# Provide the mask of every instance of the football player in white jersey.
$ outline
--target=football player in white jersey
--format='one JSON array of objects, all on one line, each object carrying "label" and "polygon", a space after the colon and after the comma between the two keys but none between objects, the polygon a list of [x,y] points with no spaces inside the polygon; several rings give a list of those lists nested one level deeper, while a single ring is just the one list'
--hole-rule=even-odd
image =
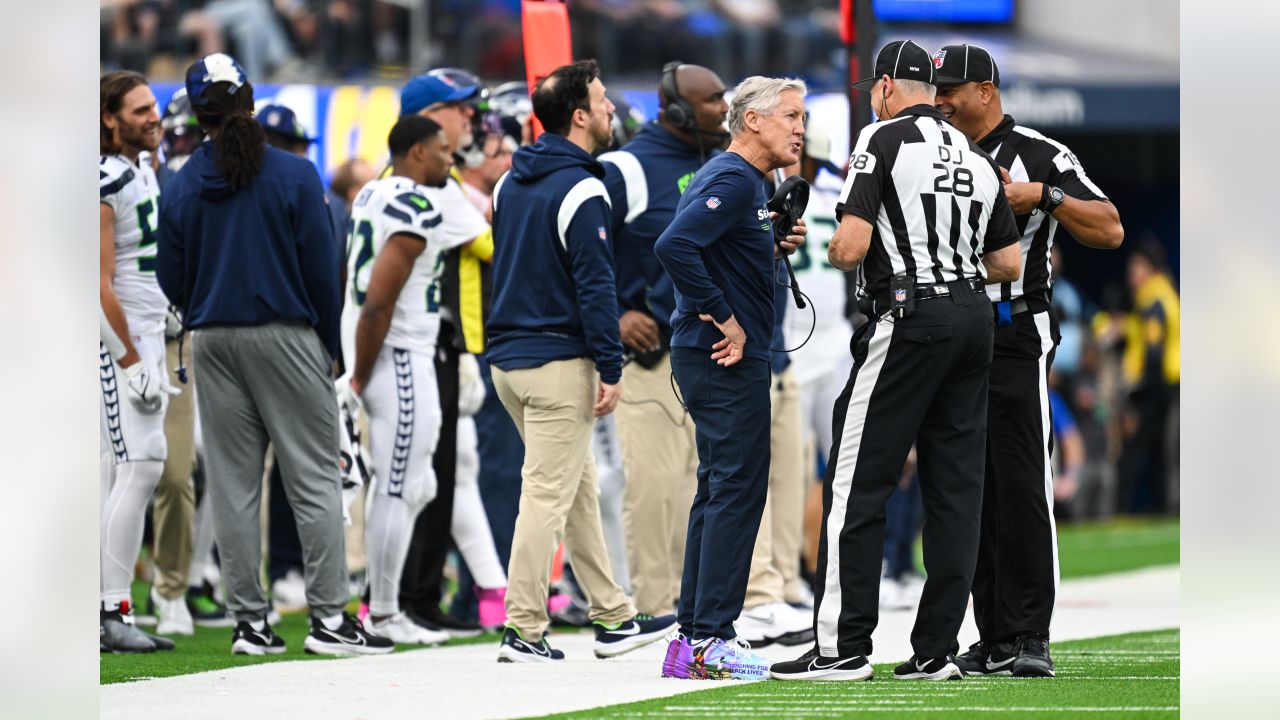
[{"label": "football player in white jersey", "polygon": [[835,401],[844,387],[852,364],[847,342],[853,331],[845,313],[846,295],[846,274],[830,264],[827,258],[827,246],[837,226],[835,211],[843,181],[828,158],[830,153],[830,140],[825,130],[811,123],[806,133],[804,154],[798,172],[810,184],[810,195],[804,218],[809,229],[808,242],[799,248],[792,261],[798,285],[812,301],[813,311],[799,310],[791,303],[787,304],[785,335],[789,345],[797,345],[813,331],[807,342],[793,353],[791,366],[802,391],[803,424],[807,438],[812,439],[820,456],[828,457],[832,441],[832,414]]},{"label": "football player in white jersey", "polygon": [[162,473],[167,451],[163,425],[168,396],[179,392],[168,384],[165,363],[164,330],[168,303],[154,276],[159,187],[150,162],[139,162],[140,153],[155,153],[163,136],[155,97],[142,74],[113,71],[100,79],[100,292],[101,481],[101,648],[115,652],[146,652],[174,648],[171,641],[143,633],[134,625],[129,601],[134,565],[141,545],[145,510]]},{"label": "football player in white jersey", "polygon": [[440,431],[441,415],[433,358],[440,321],[438,277],[441,269],[441,252],[450,248],[448,236],[436,230],[442,220],[440,209],[428,198],[427,186],[441,187],[447,181],[452,163],[450,148],[439,124],[421,116],[403,116],[393,127],[388,140],[392,158],[391,175],[364,185],[352,208],[345,329],[355,329],[343,342],[351,396],[360,398],[368,418],[375,480],[366,497],[366,539],[370,600],[365,630],[400,643],[435,644],[449,639],[445,633],[418,625],[401,612],[398,600],[401,574],[417,514],[434,498],[438,486],[431,462]]}]

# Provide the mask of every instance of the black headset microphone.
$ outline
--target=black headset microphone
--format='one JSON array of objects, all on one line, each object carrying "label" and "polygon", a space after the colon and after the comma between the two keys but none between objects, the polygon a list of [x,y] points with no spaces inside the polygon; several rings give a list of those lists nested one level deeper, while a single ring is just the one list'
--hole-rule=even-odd
[{"label": "black headset microphone", "polygon": [[[782,243],[791,233],[792,229],[803,216],[809,199],[810,189],[808,182],[803,178],[797,175],[788,178],[780,184],[767,204],[767,209],[777,214],[772,222],[775,245],[781,248]],[[803,309],[807,306],[800,290],[788,254],[782,250],[781,255],[789,276],[791,291],[797,308]]]},{"label": "black headset microphone", "polygon": [[717,145],[729,137],[727,132],[706,130],[697,125],[694,108],[679,92],[676,74],[679,68],[683,66],[682,61],[672,61],[663,66],[660,84],[661,92],[667,98],[662,110],[666,120],[677,129],[694,135],[698,143],[700,153],[705,160],[706,154],[702,138],[707,136],[715,139]]}]

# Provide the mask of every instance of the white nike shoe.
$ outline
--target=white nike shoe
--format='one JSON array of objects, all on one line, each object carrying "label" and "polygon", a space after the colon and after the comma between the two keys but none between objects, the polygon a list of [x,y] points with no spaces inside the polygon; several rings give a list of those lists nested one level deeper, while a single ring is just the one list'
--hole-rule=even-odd
[{"label": "white nike shoe", "polygon": [[910,598],[905,595],[902,584],[898,580],[882,575],[879,586],[879,609],[883,611],[897,611],[910,610],[914,605]]},{"label": "white nike shoe", "polygon": [[762,647],[776,642],[783,645],[794,645],[813,642],[813,617],[811,612],[804,612],[796,609],[784,602],[773,602],[745,609],[734,624],[735,633],[754,647]]},{"label": "white nike shoe", "polygon": [[163,597],[153,585],[150,594],[158,620],[155,633],[166,635],[182,635],[189,636],[194,635],[194,622],[185,601],[185,596],[170,600]]},{"label": "white nike shoe", "polygon": [[405,614],[401,612],[378,621],[374,620],[372,614],[366,617],[363,624],[364,629],[372,635],[389,639],[396,644],[438,645],[448,641],[451,637],[445,632],[426,628],[411,621]]}]

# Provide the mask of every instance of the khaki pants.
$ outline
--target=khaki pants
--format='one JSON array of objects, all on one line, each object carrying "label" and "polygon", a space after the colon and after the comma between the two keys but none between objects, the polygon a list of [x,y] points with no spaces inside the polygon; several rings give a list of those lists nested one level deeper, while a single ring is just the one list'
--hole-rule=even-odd
[{"label": "khaki pants", "polygon": [[670,614],[679,595],[690,509],[696,489],[698,462],[694,423],[686,414],[672,390],[669,354],[651,370],[632,363],[623,370],[625,393],[615,413],[622,448],[625,478],[624,515],[629,565],[635,605],[640,612],[656,615]]},{"label": "khaki pants", "polygon": [[[194,367],[187,366],[189,383],[182,385],[172,378],[170,382],[182,390],[182,394],[170,397],[164,420],[164,430],[168,451],[162,475],[154,493],[154,540],[155,588],[161,596],[170,600],[183,597],[187,590],[189,569],[193,550],[195,514],[195,490],[192,476],[195,466],[194,429],[195,403]],[[166,339],[166,367],[172,371],[178,367],[178,341]],[[186,343],[187,353],[191,351],[189,336]]]},{"label": "khaki pants", "polygon": [[801,394],[791,369],[774,376],[771,388],[771,458],[768,499],[754,549],[745,606],[749,608],[766,603],[799,600],[800,560],[803,544],[804,507],[809,481],[806,469],[802,428]]},{"label": "khaki pants", "polygon": [[527,641],[540,641],[549,622],[547,603],[552,561],[561,542],[565,542],[577,580],[589,600],[591,620],[607,624],[625,621],[636,615],[635,607],[614,581],[601,529],[598,483],[590,445],[594,421],[592,410],[597,393],[598,377],[590,360],[582,358],[547,363],[541,367],[506,371],[493,367],[493,382],[498,395],[525,443],[521,495],[509,562],[506,607],[509,622]]}]

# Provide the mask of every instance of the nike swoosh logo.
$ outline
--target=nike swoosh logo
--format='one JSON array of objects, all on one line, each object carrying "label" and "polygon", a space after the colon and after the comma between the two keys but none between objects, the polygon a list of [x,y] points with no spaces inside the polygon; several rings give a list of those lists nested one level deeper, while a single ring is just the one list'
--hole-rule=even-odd
[{"label": "nike swoosh logo", "polygon": [[1013,662],[1015,658],[1011,657],[999,662],[993,662],[988,658],[987,665],[987,670],[993,670],[1001,668]]},{"label": "nike swoosh logo", "polygon": [[927,660],[923,665],[917,660],[916,667],[917,672],[927,672],[926,668],[928,664]]},{"label": "nike swoosh logo", "polygon": [[356,635],[354,639],[348,639],[331,631],[325,630],[325,634],[341,643],[345,645],[365,645],[365,640],[361,635]]},{"label": "nike swoosh logo", "polygon": [[816,658],[810,662],[810,668],[814,670],[820,670],[833,669],[851,661],[856,658],[849,658],[838,661],[830,665],[820,665]]},{"label": "nike swoosh logo", "polygon": [[549,650],[539,646],[535,646],[521,640],[516,640],[531,652],[537,655],[545,657],[550,657],[551,654]]},{"label": "nike swoosh logo", "polygon": [[636,635],[640,633],[640,627],[638,623],[631,623],[629,627],[621,627],[615,630],[606,631],[611,634],[627,636]]}]

